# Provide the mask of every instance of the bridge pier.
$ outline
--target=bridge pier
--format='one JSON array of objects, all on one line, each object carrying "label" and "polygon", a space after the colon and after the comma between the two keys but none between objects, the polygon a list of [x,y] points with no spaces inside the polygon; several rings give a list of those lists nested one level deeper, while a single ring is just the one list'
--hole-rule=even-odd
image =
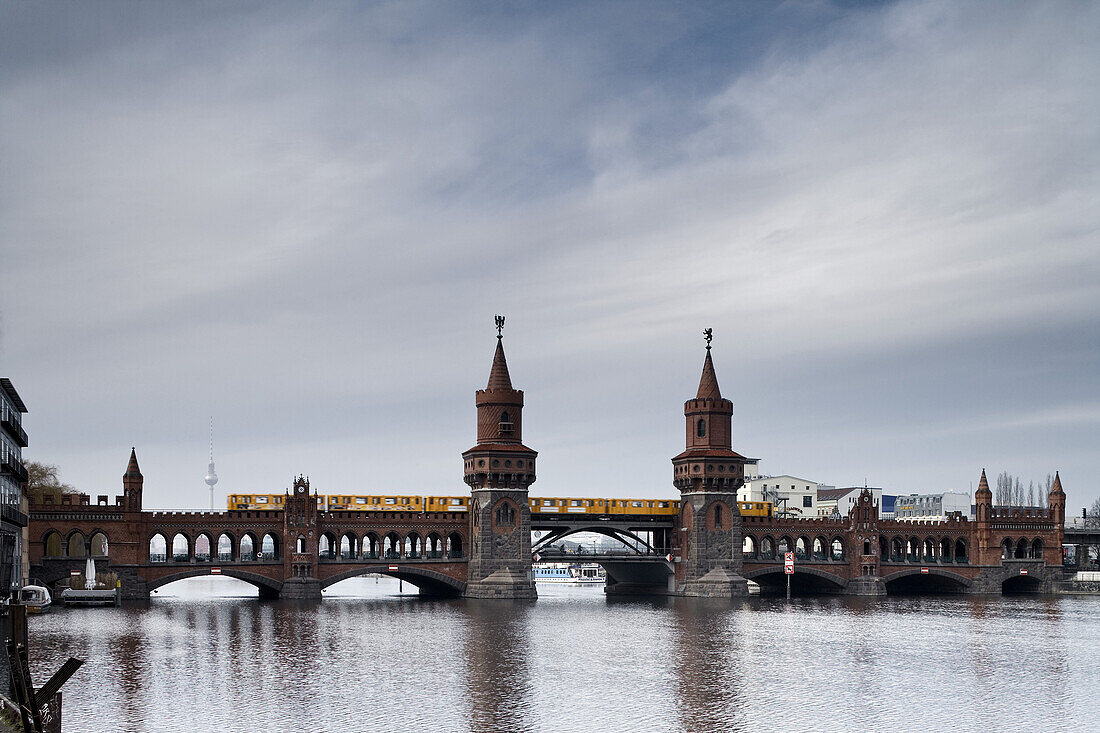
[{"label": "bridge pier", "polygon": [[886,585],[882,578],[875,576],[859,576],[849,581],[847,585],[841,593],[843,595],[869,597],[883,596],[887,595]]},{"label": "bridge pier", "polygon": [[281,599],[320,601],[322,597],[321,581],[317,578],[301,577],[292,577],[283,582],[281,591],[277,591],[271,588],[260,587],[260,600]]}]

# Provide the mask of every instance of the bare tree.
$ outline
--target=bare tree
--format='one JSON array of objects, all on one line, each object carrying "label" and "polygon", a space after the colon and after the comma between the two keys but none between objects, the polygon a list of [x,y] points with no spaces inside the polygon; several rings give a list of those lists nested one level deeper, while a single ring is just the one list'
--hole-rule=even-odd
[{"label": "bare tree", "polygon": [[1034,481],[1030,481],[1027,493],[1027,505],[1030,507],[1036,506],[1036,498],[1035,485]]},{"label": "bare tree", "polygon": [[1088,509],[1084,524],[1085,527],[1100,527],[1100,498],[1097,498]]},{"label": "bare tree", "polygon": [[47,495],[58,497],[62,494],[72,494],[79,493],[74,487],[61,481],[59,469],[56,465],[42,463],[35,461],[29,461],[25,463],[28,474],[28,480],[26,484],[26,491],[32,502],[41,502],[42,497]]}]

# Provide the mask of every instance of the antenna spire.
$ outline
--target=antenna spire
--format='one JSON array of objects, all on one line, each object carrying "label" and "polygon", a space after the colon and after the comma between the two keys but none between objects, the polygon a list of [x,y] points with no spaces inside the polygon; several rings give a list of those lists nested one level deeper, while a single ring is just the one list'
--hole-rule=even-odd
[{"label": "antenna spire", "polygon": [[205,483],[209,486],[211,498],[211,511],[214,512],[214,488],[218,481],[218,477],[215,470],[215,466],[213,456],[213,419],[211,416],[210,421],[210,461],[208,467],[208,471],[204,479]]}]

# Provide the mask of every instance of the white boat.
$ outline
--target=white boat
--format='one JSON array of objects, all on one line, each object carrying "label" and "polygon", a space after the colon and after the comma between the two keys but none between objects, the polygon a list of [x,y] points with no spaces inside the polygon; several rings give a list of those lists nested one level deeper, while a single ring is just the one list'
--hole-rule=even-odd
[{"label": "white boat", "polygon": [[38,614],[45,613],[52,603],[52,599],[47,588],[36,585],[27,585],[20,590],[19,597],[19,602],[26,607],[28,613]]},{"label": "white boat", "polygon": [[602,567],[595,563],[540,563],[533,565],[534,578],[535,582],[574,584],[601,583],[606,582],[606,574]]}]

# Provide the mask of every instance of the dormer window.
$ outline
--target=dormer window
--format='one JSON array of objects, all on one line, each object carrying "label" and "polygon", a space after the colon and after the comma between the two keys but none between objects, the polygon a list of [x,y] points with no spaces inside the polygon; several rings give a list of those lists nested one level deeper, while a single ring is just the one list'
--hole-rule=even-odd
[{"label": "dormer window", "polygon": [[697,436],[701,438],[706,436],[706,423],[704,419],[699,419],[697,422]]},{"label": "dormer window", "polygon": [[513,431],[514,427],[510,417],[509,413],[506,411],[502,413],[499,425],[499,435],[510,435]]}]

